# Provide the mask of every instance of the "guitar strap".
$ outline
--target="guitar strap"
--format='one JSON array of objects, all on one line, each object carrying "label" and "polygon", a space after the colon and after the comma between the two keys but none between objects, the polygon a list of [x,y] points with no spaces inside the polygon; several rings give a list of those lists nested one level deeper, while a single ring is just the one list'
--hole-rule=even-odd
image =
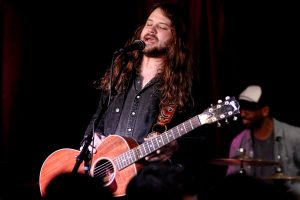
[{"label": "guitar strap", "polygon": [[157,123],[153,125],[152,130],[152,132],[156,132],[161,133],[167,130],[167,126],[166,126],[171,120],[174,115],[175,112],[177,108],[177,105],[175,104],[167,103],[163,101],[161,101],[160,106],[160,112],[157,119]]}]

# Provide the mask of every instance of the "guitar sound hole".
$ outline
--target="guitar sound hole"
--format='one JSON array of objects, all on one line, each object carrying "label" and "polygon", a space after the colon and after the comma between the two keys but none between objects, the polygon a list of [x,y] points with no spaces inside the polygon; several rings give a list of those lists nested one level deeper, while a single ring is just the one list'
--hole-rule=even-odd
[{"label": "guitar sound hole", "polygon": [[102,159],[97,161],[93,168],[93,176],[97,178],[102,181],[105,186],[111,184],[111,183],[114,179],[115,178],[115,174],[114,167],[111,161],[106,159]]}]

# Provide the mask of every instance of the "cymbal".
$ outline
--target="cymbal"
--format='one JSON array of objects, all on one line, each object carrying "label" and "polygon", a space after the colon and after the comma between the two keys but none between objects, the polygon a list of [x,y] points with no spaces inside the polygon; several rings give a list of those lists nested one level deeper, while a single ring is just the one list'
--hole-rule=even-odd
[{"label": "cymbal", "polygon": [[296,180],[300,181],[300,176],[289,176],[285,175],[282,173],[276,173],[270,176],[262,177],[262,179],[267,180]]},{"label": "cymbal", "polygon": [[279,163],[275,161],[269,160],[256,159],[245,157],[238,157],[234,158],[221,158],[212,160],[210,163],[218,165],[248,165],[259,166],[274,165],[278,165]]}]

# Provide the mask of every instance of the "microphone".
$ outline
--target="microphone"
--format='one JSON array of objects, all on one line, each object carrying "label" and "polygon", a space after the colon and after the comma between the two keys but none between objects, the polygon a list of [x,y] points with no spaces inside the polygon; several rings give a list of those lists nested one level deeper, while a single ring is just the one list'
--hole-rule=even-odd
[{"label": "microphone", "polygon": [[118,53],[126,53],[131,52],[137,50],[143,50],[145,47],[145,42],[142,40],[135,40],[133,43],[123,48],[122,48],[115,52],[115,54]]}]

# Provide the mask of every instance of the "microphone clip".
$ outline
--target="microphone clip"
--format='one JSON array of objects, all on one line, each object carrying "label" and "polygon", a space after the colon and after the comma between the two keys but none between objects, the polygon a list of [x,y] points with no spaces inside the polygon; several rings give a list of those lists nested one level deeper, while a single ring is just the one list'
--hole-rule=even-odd
[{"label": "microphone clip", "polygon": [[126,54],[130,52],[138,50],[140,51],[144,49],[145,47],[146,46],[144,41],[142,40],[136,40],[131,44],[114,52],[114,55],[122,54]]}]

